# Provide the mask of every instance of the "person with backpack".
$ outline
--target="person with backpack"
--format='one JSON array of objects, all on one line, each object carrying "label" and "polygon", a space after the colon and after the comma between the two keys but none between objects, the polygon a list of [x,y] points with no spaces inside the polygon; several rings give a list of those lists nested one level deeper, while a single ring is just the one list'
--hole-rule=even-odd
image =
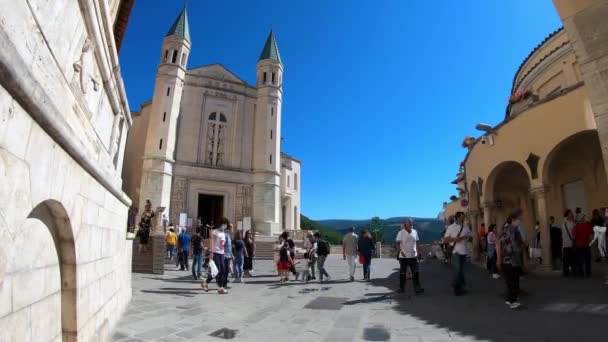
[{"label": "person with backpack", "polygon": [[190,247],[191,238],[186,229],[183,229],[181,233],[179,234],[178,239],[179,243],[180,265],[180,270],[189,270],[188,258]]},{"label": "person with backpack", "polygon": [[307,281],[316,280],[316,274],[315,267],[317,259],[317,256],[314,250],[315,242],[315,238],[312,232],[308,231],[303,244],[305,251],[304,258],[308,260],[308,276],[304,279]]},{"label": "person with backpack", "polygon": [[280,279],[280,283],[283,283],[289,281],[289,277],[290,269],[293,264],[293,259],[291,258],[289,245],[287,241],[283,241],[281,246],[279,250],[279,259],[277,263],[277,268],[279,272]]},{"label": "person with backpack", "polygon": [[507,221],[497,242],[497,260],[496,264],[497,268],[503,272],[507,288],[507,294],[505,303],[509,306],[510,309],[515,309],[521,306],[518,300],[520,290],[519,283],[520,285],[521,268],[523,264],[523,255],[522,251],[525,247],[525,245],[519,229],[513,222],[517,218],[512,216]]},{"label": "person with backpack", "polygon": [[318,257],[317,262],[317,267],[319,272],[320,278],[320,282],[322,283],[324,279],[324,275],[328,281],[332,280],[330,276],[327,272],[324,267],[324,265],[328,255],[330,254],[330,246],[329,242],[321,238],[321,234],[317,231],[314,235],[316,242],[315,241],[316,248],[316,253]]},{"label": "person with backpack", "polygon": [[363,271],[364,275],[363,280],[368,282],[371,281],[370,275],[371,267],[371,261],[375,251],[375,244],[368,229],[364,229],[361,237],[358,241],[358,245],[359,255],[363,262]]},{"label": "person with backpack", "polygon": [[448,244],[448,255],[452,255],[452,259],[454,264],[454,277],[453,284],[454,294],[457,296],[464,295],[465,291],[464,287],[465,283],[465,265],[468,253],[467,242],[471,236],[471,229],[464,223],[465,217],[464,212],[457,212],[455,215],[455,222],[448,227],[444,237],[444,242]]}]

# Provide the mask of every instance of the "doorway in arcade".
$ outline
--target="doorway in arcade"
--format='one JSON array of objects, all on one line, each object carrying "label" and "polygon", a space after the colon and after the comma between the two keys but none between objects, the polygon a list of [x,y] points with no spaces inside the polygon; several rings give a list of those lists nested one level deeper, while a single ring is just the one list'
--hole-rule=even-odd
[{"label": "doorway in arcade", "polygon": [[224,215],[224,196],[219,195],[199,194],[198,203],[198,218],[200,219],[203,226],[201,233],[205,239],[206,237],[207,239],[209,231],[204,227],[211,226],[215,227],[219,225]]}]

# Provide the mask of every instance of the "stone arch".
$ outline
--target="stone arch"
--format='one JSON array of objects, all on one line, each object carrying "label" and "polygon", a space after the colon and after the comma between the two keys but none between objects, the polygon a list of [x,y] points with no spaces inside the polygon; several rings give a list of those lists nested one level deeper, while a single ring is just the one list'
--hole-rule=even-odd
[{"label": "stone arch", "polygon": [[486,181],[486,187],[484,191],[484,198],[489,206],[492,208],[491,215],[488,222],[495,223],[500,226],[505,222],[507,218],[514,210],[519,208],[523,210],[523,223],[525,228],[531,232],[534,226],[535,211],[530,192],[531,183],[530,176],[527,170],[521,163],[514,161],[506,161],[497,165],[490,173]]},{"label": "stone arch", "polygon": [[[580,206],[589,214],[593,208],[604,207],[608,205],[603,195],[608,191],[608,186],[604,169],[601,148],[597,131],[593,129],[578,132],[569,136],[556,145],[548,154],[543,163],[542,175],[544,183],[548,186],[549,191],[547,195],[547,207],[550,216],[561,217],[564,210],[570,206]],[[565,188],[571,189],[580,188],[574,192],[580,191],[584,193],[579,199],[572,200],[572,191]]]},{"label": "stone arch", "polygon": [[72,227],[68,214],[63,205],[59,202],[55,200],[46,200],[34,207],[28,216],[26,221],[33,220],[37,220],[46,226],[53,240],[55,249],[59,264],[61,297],[61,332],[63,341],[74,341],[78,340],[77,335],[78,330],[77,317],[77,282],[76,257],[75,244]]}]

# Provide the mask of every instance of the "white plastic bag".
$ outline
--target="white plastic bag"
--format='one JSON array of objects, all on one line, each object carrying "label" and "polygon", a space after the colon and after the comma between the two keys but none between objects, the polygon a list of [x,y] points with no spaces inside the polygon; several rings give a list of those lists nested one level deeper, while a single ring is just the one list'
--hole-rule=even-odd
[{"label": "white plastic bag", "polygon": [[219,271],[216,265],[213,260],[210,260],[209,263],[209,269],[211,272],[212,277],[216,277],[219,272]]}]

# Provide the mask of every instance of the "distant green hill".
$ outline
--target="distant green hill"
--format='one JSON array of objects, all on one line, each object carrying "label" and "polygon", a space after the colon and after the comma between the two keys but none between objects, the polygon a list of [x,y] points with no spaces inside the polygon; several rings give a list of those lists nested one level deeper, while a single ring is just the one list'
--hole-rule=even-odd
[{"label": "distant green hill", "polygon": [[331,244],[341,244],[342,238],[341,234],[333,228],[328,227],[310,219],[304,215],[301,214],[300,227],[304,230],[312,230],[319,231],[324,239],[325,239]]},{"label": "distant green hill", "polygon": [[[430,243],[439,240],[441,236],[441,232],[444,227],[444,223],[440,220],[428,218],[413,218],[415,226],[420,236],[421,242]],[[349,227],[355,227],[358,233],[359,232],[370,225],[371,220],[358,220],[336,219],[331,219],[327,220],[323,220],[313,221],[321,226],[334,229],[338,234],[340,236],[346,233]],[[383,219],[383,242],[390,245],[394,244],[395,237],[406,217],[391,217],[393,218]]]}]

